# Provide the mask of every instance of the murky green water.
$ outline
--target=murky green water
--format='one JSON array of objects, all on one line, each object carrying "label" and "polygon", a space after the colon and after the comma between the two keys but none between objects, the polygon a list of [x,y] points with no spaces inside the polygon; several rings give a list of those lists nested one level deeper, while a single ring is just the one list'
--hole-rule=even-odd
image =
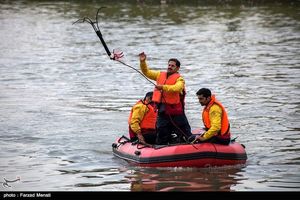
[{"label": "murky green water", "polygon": [[[201,1],[191,1],[185,3],[173,1],[165,4],[155,3],[120,2],[92,1],[1,1],[0,6],[0,155],[0,179],[6,178],[12,180],[19,176],[21,181],[9,184],[13,187],[0,187],[0,191],[36,190],[59,191],[170,191],[174,190],[185,191],[300,191],[299,163],[300,134],[300,89],[300,30],[299,1],[254,2],[216,3]],[[87,16],[93,18],[98,7],[106,6],[99,15],[100,26],[104,37],[110,49],[118,48],[125,52],[124,62],[138,69],[139,63],[137,55],[142,51],[147,52],[149,65],[156,69],[165,69],[169,57],[176,57],[182,62],[181,73],[186,81],[187,94],[186,103],[186,112],[192,128],[202,127],[200,106],[195,95],[196,91],[202,87],[210,87],[227,109],[231,123],[233,137],[239,136],[237,140],[245,145],[248,156],[247,164],[243,166],[202,169],[182,168],[153,169],[133,167],[113,156],[110,145],[117,137],[127,133],[127,119],[131,106],[148,91],[153,87],[132,69],[108,59],[106,54],[91,26],[87,24],[72,24],[75,20]]]}]

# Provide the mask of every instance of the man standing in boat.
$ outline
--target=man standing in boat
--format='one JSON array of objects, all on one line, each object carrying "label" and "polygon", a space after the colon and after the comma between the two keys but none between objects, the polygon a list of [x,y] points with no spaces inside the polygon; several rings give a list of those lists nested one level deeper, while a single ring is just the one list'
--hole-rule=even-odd
[{"label": "man standing in boat", "polygon": [[215,143],[223,144],[227,144],[226,145],[230,143],[230,124],[228,118],[227,113],[224,107],[220,102],[216,100],[215,95],[212,95],[211,91],[206,88],[202,88],[198,90],[196,94],[201,105],[201,106],[205,106],[202,113],[202,117],[203,123],[205,127],[206,132],[205,132],[201,135],[196,137],[194,141],[200,140],[198,141],[202,142],[207,141]]},{"label": "man standing in boat", "polygon": [[172,139],[172,134],[174,131],[177,135],[179,137],[189,141],[193,141],[194,137],[191,132],[191,128],[185,114],[184,109],[185,87],[185,82],[181,75],[178,72],[180,67],[180,63],[177,59],[173,58],[169,59],[168,63],[168,67],[166,72],[148,69],[146,62],[146,54],[143,52],[139,54],[140,62],[140,67],[144,75],[148,78],[156,81],[156,85],[154,90],[153,95],[152,101],[156,103],[158,110],[158,116],[156,124],[157,133],[156,144],[168,144]]},{"label": "man standing in boat", "polygon": [[145,96],[143,100],[140,100],[132,107],[131,112],[128,119],[129,129],[129,135],[131,140],[133,140],[138,139],[140,143],[145,144],[155,144],[156,138],[156,131],[155,124],[156,126],[157,113],[154,107],[152,100],[153,92],[148,92]]}]

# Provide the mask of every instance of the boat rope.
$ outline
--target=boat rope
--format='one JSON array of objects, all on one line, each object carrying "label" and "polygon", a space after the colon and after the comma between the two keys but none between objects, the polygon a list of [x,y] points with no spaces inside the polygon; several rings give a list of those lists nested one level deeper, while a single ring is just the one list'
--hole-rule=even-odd
[{"label": "boat rope", "polygon": [[[186,133],[179,127],[173,119],[171,115],[169,113],[167,114],[171,122],[178,131],[179,129],[180,135],[176,134],[178,135],[178,137],[184,136],[183,138],[187,144],[191,144],[195,149],[199,149],[194,145],[194,141],[196,140],[189,142],[190,137],[194,135],[192,133],[192,135],[188,137]],[[164,102],[166,102],[165,98],[163,94],[163,92],[161,89],[160,93],[161,91],[161,96]],[[183,106],[183,113],[184,111],[184,101],[182,100],[181,102]],[[185,92],[185,90],[183,95],[185,96],[186,95]]]},{"label": "boat rope", "polygon": [[[194,142],[193,141],[189,142],[189,137],[187,137],[186,133],[175,123],[171,115],[169,113],[168,115],[170,120],[173,125],[178,129],[182,136],[184,136],[183,138],[187,144],[191,144],[195,149],[199,149],[194,145]],[[190,137],[193,136],[192,134]]]},{"label": "boat rope", "polygon": [[[129,138],[123,135],[118,139],[117,143],[119,143],[114,147],[117,148],[122,145],[129,142],[132,142]],[[126,139],[124,141],[120,141],[123,139]]]},{"label": "boat rope", "polygon": [[124,139],[126,140],[122,142],[130,142],[130,139],[127,137],[123,135],[118,139],[118,142],[119,144],[122,139]]},{"label": "boat rope", "polygon": [[231,139],[230,143],[231,142],[235,142],[235,141],[239,136],[234,137],[236,138]]},{"label": "boat rope", "polygon": [[[100,31],[98,19],[99,13],[101,9],[106,8],[104,7],[100,7],[97,11],[95,18],[95,21],[91,20],[89,17],[85,17],[74,22],[72,23],[74,24],[79,23],[83,23],[85,22],[91,25],[101,42],[107,54],[110,59],[118,62],[136,71],[150,83],[155,86],[157,85],[154,83],[141,72],[135,68],[120,60],[124,55],[122,51],[118,51],[114,49],[112,53],[110,51],[104,39],[103,38],[101,31]],[[185,142],[193,145],[193,147],[197,149],[192,142],[189,142],[188,139],[189,139],[184,131],[180,129],[176,123],[173,120],[170,114],[169,113],[170,120],[173,125],[178,129],[180,133],[184,136]],[[162,93],[162,98],[164,98],[163,94]]]}]

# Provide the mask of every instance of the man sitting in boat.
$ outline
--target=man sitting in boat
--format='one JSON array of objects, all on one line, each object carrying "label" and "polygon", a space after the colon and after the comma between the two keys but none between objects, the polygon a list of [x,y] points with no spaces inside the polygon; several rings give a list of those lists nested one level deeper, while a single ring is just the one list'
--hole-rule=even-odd
[{"label": "man sitting in boat", "polygon": [[203,124],[204,124],[206,132],[205,132],[199,136],[196,137],[194,141],[198,141],[197,140],[201,142],[206,141],[215,143],[224,144],[226,145],[230,143],[230,126],[228,118],[226,111],[224,107],[220,102],[216,100],[215,95],[212,95],[210,90],[206,88],[201,88],[196,94],[201,105],[201,106],[205,106],[202,113]]},{"label": "man sitting in boat", "polygon": [[155,126],[156,122],[157,114],[154,108],[154,105],[152,101],[153,92],[148,92],[145,96],[143,100],[140,100],[132,107],[131,112],[128,119],[129,127],[129,135],[131,140],[133,141],[137,139],[138,139],[140,143],[145,144],[154,144],[156,139],[156,133]]}]

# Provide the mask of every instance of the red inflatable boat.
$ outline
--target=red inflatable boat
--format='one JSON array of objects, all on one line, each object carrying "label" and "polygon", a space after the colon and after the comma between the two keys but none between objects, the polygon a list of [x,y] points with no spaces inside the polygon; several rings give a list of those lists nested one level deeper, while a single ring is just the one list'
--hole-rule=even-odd
[{"label": "red inflatable boat", "polygon": [[210,143],[183,144],[161,145],[154,145],[154,147],[148,147],[144,145],[136,143],[132,143],[126,136],[122,136],[112,145],[113,149],[113,154],[118,157],[127,161],[135,165],[146,167],[204,167],[219,166],[230,165],[245,164],[247,159],[247,154],[246,154],[244,145],[238,143],[233,140],[229,145],[225,145]]}]

